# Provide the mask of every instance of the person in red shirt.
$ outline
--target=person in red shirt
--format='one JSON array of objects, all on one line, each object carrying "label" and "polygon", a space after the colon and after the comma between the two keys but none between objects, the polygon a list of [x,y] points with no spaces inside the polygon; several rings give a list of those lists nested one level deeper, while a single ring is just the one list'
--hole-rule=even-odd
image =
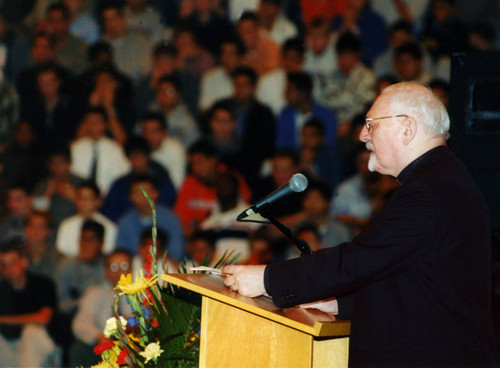
[{"label": "person in red shirt", "polygon": [[[177,200],[174,210],[181,220],[184,232],[189,237],[210,212],[217,201],[215,190],[215,181],[217,173],[224,172],[231,170],[219,162],[216,149],[210,142],[203,140],[193,143],[188,152],[188,156],[190,167],[190,173],[186,178],[179,191]],[[238,177],[240,185],[239,195],[247,202],[250,203],[251,193],[249,187],[241,174],[232,172]]]}]

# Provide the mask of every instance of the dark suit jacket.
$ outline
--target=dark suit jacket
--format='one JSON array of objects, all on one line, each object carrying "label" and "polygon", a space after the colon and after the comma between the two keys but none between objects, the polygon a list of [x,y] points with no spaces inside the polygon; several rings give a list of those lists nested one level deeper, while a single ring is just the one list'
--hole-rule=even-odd
[{"label": "dark suit jacket", "polygon": [[[269,107],[253,99],[249,104],[245,111],[241,113],[243,117],[243,127],[240,139],[241,154],[239,171],[244,175],[246,180],[253,190],[255,189],[257,179],[258,179],[262,163],[266,158],[270,158],[274,153],[276,130],[276,121],[272,112]],[[237,104],[234,98],[229,98],[221,100],[234,107],[235,112]]]},{"label": "dark suit jacket", "polygon": [[333,248],[323,249],[310,256],[287,262],[269,265],[265,273],[266,289],[278,306],[285,307],[333,296],[339,297],[355,292],[350,345],[350,367],[395,366],[465,366],[470,367],[493,366],[496,356],[490,306],[491,282],[490,248],[488,220],[484,203],[468,173],[448,148],[441,146],[427,152],[404,169],[397,178],[401,185],[369,228],[349,242]]}]

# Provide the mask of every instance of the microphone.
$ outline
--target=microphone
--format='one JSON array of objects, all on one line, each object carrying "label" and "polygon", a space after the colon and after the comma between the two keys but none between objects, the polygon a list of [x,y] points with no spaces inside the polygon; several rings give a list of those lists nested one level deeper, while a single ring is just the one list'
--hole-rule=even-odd
[{"label": "microphone", "polygon": [[237,221],[256,213],[259,213],[262,208],[276,201],[281,198],[294,192],[298,193],[303,191],[307,188],[308,184],[308,179],[302,174],[298,173],[293,175],[289,182],[283,185],[262,199],[257,203],[248,209],[244,211],[237,217]]}]

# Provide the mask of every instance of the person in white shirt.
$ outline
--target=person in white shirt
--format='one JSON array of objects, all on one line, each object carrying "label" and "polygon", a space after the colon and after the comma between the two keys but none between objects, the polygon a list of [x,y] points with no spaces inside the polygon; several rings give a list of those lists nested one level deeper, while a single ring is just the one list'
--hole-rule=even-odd
[{"label": "person in white shirt", "polygon": [[296,37],[287,40],[282,47],[282,67],[274,70],[260,77],[257,86],[256,96],[259,101],[266,104],[272,109],[273,113],[277,116],[286,104],[284,95],[287,81],[287,73],[299,72],[303,70],[305,49],[302,38]]},{"label": "person in white shirt", "polygon": [[112,182],[125,174],[129,171],[130,164],[121,146],[114,140],[106,136],[106,132],[108,127],[108,114],[101,108],[90,108],[83,117],[79,130],[79,134],[81,137],[72,142],[70,147],[71,157],[71,173],[85,179],[95,181],[103,195],[107,192]]},{"label": "person in white shirt", "polygon": [[262,0],[257,10],[257,11],[261,24],[270,37],[278,44],[281,45],[288,39],[297,35],[298,33],[297,27],[288,19],[282,14],[283,4],[283,0]]},{"label": "person in white shirt", "polygon": [[186,147],[198,140],[200,134],[198,126],[196,121],[189,111],[186,105],[182,99],[181,82],[175,75],[168,75],[160,78],[156,92],[156,99],[151,107],[151,111],[159,112],[163,114],[169,123],[169,130],[170,136],[174,137],[181,141]]},{"label": "person in white shirt", "polygon": [[246,51],[245,46],[240,39],[236,37],[223,41],[221,45],[219,59],[220,57],[220,65],[212,69],[203,75],[201,82],[199,105],[201,111],[206,111],[218,100],[232,96],[233,92],[233,84],[231,74],[241,63],[242,58]]},{"label": "person in white shirt", "polygon": [[169,136],[168,131],[168,123],[163,114],[154,112],[144,115],[141,122],[141,135],[147,140],[151,147],[151,158],[158,162],[167,170],[176,189],[178,190],[182,184],[186,175],[187,160],[186,149],[184,145],[178,140]]},{"label": "person in white shirt", "polygon": [[[124,250],[117,249],[106,257],[105,268],[104,272],[107,279],[99,284],[91,286],[80,299],[78,305],[78,311],[72,323],[72,330],[77,341],[72,344],[69,351],[70,366],[75,366],[82,365],[88,366],[98,363],[99,357],[93,354],[93,347],[97,344],[112,341],[103,334],[107,320],[114,316],[112,307],[115,301],[115,292],[113,289],[119,280],[121,276],[130,273],[132,269],[132,257],[130,253]],[[118,308],[120,315],[126,318],[132,317],[132,311],[130,306],[126,300],[125,296],[120,296]]]},{"label": "person in white shirt", "polygon": [[77,214],[69,217],[60,224],[56,237],[56,249],[65,256],[72,259],[78,255],[81,229],[83,224],[87,219],[91,219],[101,224],[105,228],[104,242],[102,250],[106,254],[111,252],[115,247],[117,232],[116,224],[97,211],[101,204],[101,199],[99,190],[92,182],[85,182],[80,184],[76,192],[75,204],[77,209]]},{"label": "person in white shirt", "polygon": [[335,48],[336,36],[332,34],[330,22],[323,18],[316,18],[311,22],[306,31],[306,48],[304,70],[321,79],[333,73],[337,66],[337,60]]}]

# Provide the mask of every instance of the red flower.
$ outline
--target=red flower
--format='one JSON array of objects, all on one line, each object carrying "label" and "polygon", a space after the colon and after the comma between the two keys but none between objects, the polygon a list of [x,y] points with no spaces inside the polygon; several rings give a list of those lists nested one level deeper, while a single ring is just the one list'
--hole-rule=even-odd
[{"label": "red flower", "polygon": [[112,342],[107,342],[97,345],[94,349],[94,353],[97,355],[99,355],[108,350],[114,347],[114,343]]},{"label": "red flower", "polygon": [[153,320],[151,324],[153,328],[155,328],[159,326],[159,322],[157,320]]},{"label": "red flower", "polygon": [[120,353],[117,358],[117,363],[120,365],[125,365],[127,364],[126,359],[130,357],[129,356],[128,353],[126,349],[123,349]]},{"label": "red flower", "polygon": [[[144,268],[147,273],[152,274],[152,256],[150,252],[150,250],[145,257]],[[148,247],[151,248],[151,247],[152,246]]]}]

